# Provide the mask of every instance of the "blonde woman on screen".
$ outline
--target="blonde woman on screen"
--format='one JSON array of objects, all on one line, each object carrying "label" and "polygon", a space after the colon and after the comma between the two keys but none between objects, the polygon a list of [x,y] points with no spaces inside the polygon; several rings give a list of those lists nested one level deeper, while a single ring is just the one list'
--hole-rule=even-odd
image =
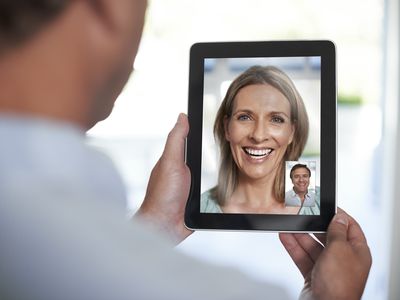
[{"label": "blonde woman on screen", "polygon": [[290,78],[280,69],[270,66],[265,67],[253,66],[240,75],[232,82],[218,111],[214,126],[214,134],[220,150],[220,165],[218,177],[218,185],[202,194],[201,201],[201,212],[220,213],[259,213],[282,214],[303,214],[298,207],[286,207],[284,202],[285,194],[284,180],[285,162],[298,160],[307,141],[309,128],[308,116],[302,99]]}]

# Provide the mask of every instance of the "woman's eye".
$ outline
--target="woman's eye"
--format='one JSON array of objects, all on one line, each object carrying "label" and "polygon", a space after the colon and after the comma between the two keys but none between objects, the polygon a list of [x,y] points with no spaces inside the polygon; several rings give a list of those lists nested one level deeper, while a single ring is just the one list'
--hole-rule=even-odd
[{"label": "woman's eye", "polygon": [[247,115],[240,115],[236,118],[240,121],[243,121],[250,120],[250,117]]},{"label": "woman's eye", "polygon": [[285,122],[284,118],[283,118],[280,116],[273,116],[272,118],[272,122],[275,123],[283,123]]}]

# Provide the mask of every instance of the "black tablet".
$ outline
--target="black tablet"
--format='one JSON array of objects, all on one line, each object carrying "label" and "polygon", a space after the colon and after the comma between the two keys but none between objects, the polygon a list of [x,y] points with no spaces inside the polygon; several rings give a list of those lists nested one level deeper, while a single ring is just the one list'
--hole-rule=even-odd
[{"label": "black tablet", "polygon": [[186,160],[192,175],[191,192],[186,206],[185,223],[189,229],[202,229],[324,232],[336,211],[336,84],[335,45],[330,41],[267,41],[263,42],[230,42],[198,43],[193,45],[190,52],[189,98],[188,112],[190,131],[187,140]]}]

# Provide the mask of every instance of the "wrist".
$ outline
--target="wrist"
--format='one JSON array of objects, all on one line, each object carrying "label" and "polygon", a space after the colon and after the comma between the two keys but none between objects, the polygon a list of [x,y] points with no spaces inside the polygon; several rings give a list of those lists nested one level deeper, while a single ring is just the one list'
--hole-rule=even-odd
[{"label": "wrist", "polygon": [[166,218],[165,214],[160,213],[146,208],[142,206],[138,210],[133,217],[135,219],[149,227],[153,230],[168,238],[173,245],[177,245],[184,240],[187,236],[193,233],[185,227],[182,220],[182,224],[179,224],[179,221],[175,222]]}]

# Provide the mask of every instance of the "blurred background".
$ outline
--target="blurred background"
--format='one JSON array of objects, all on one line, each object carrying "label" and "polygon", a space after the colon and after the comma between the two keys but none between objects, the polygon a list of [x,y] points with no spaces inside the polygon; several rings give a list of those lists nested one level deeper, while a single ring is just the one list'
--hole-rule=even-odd
[{"label": "blurred background", "polygon": [[[392,229],[400,225],[392,212],[400,208],[394,197],[400,193],[395,177],[400,181],[400,164],[396,158],[398,123],[397,118],[399,87],[399,5],[398,0],[341,0],[331,1],[309,0],[206,0],[198,1],[176,0],[149,0],[147,19],[142,41],[131,78],[117,102],[110,118],[94,127],[88,134],[90,143],[110,155],[123,175],[128,193],[128,210],[134,213],[143,199],[147,182],[152,168],[161,154],[167,134],[174,124],[179,113],[187,110],[189,48],[194,42],[305,39],[330,39],[337,45],[338,97],[338,205],[346,210],[358,220],[364,229],[372,251],[373,264],[363,299],[400,299],[400,293],[398,285],[400,264],[395,251],[400,251],[399,238]],[[234,266],[260,280],[267,280],[285,286],[296,300],[303,283],[302,276],[286,253],[275,233],[221,232],[203,232],[194,233],[177,248],[181,251],[204,260],[223,265]]]}]

